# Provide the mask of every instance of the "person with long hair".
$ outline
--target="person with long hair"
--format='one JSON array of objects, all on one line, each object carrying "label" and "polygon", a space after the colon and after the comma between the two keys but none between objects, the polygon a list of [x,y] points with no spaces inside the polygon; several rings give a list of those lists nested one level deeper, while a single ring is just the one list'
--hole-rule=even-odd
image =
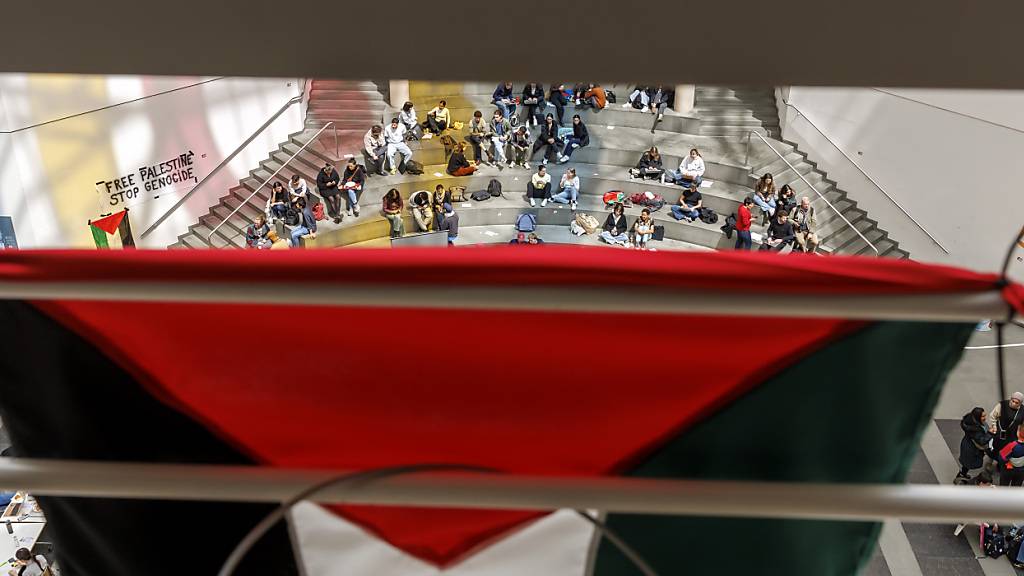
[{"label": "person with long hair", "polygon": [[414,218],[417,228],[421,232],[429,232],[433,226],[434,218],[431,203],[431,193],[425,190],[421,190],[414,193],[410,198],[410,210]]},{"label": "person with long hair", "polygon": [[270,216],[276,219],[283,219],[285,216],[289,207],[289,199],[288,194],[281,182],[275,181],[272,186],[271,192],[267,202],[266,213]]},{"label": "person with long hair", "polygon": [[9,576],[39,576],[43,575],[49,566],[45,558],[41,555],[37,555],[33,556],[31,552],[28,548],[20,548],[15,552],[14,565],[21,568],[17,570],[13,569],[9,571]]},{"label": "person with long hair", "polygon": [[954,480],[954,483],[963,483],[970,480],[969,471],[982,468],[986,454],[992,454],[992,448],[993,430],[986,423],[987,416],[983,407],[975,407],[961,419],[960,426],[964,435],[961,441],[958,460],[960,464],[960,469]]},{"label": "person with long hair", "polygon": [[774,215],[776,207],[776,190],[774,184],[773,175],[770,173],[764,173],[755,186],[755,193],[753,196],[754,203],[759,206],[766,221]]},{"label": "person with long hair", "polygon": [[608,244],[617,244],[622,246],[626,246],[629,240],[628,231],[629,227],[624,212],[624,205],[618,202],[613,205],[612,211],[607,217],[603,226],[603,230],[599,237]]},{"label": "person with long hair", "polygon": [[268,249],[272,242],[267,238],[271,228],[267,225],[265,214],[261,213],[256,215],[252,223],[246,229],[246,244],[248,249]]},{"label": "person with long hair", "polygon": [[532,175],[531,179],[527,184],[527,194],[531,207],[536,206],[536,199],[541,199],[541,206],[545,207],[551,193],[551,176],[547,173],[545,165],[540,165],[536,173]]},{"label": "person with long hair", "polygon": [[465,151],[466,145],[460,142],[456,146],[450,158],[446,169],[447,173],[453,176],[468,176],[474,174],[477,168],[475,165],[471,165],[466,158]]},{"label": "person with long hair", "polygon": [[634,178],[638,177],[643,179],[652,178],[657,179],[664,173],[663,160],[657,147],[653,146],[645,152],[644,152],[635,168],[630,171],[630,178]]},{"label": "person with long hair", "polygon": [[366,176],[366,172],[364,168],[357,163],[356,159],[353,157],[348,159],[345,170],[342,175],[342,180],[341,189],[345,190],[346,194],[346,210],[349,215],[353,215],[358,218],[360,211],[358,200],[358,194],[362,191]]},{"label": "person with long hair", "polygon": [[412,102],[407,101],[403,105],[398,117],[403,125],[406,127],[412,138],[418,140],[422,134],[422,129],[419,124],[417,113]]},{"label": "person with long hair", "polygon": [[564,89],[564,83],[552,83],[549,91],[548,100],[555,108],[556,112],[557,123],[560,128],[564,123],[564,110],[568,103],[568,99],[565,94]]},{"label": "person with long hair", "polygon": [[575,211],[577,207],[577,200],[580,190],[580,180],[574,168],[569,168],[563,175],[560,181],[558,193],[554,194],[550,198],[552,202],[564,204],[570,204],[571,210]]},{"label": "person with long hair", "polygon": [[530,156],[531,160],[541,148],[547,147],[541,164],[546,164],[550,161],[553,162],[557,160],[558,156],[558,148],[561,143],[558,137],[558,126],[555,122],[552,114],[548,113],[545,117],[545,121],[541,128],[539,136],[535,142]]},{"label": "person with long hair", "polygon": [[647,250],[647,245],[654,233],[654,223],[649,209],[645,208],[641,211],[640,217],[634,222],[633,233],[636,243],[636,248],[642,250]]},{"label": "person with long hair", "polygon": [[435,230],[440,229],[440,224],[444,217],[444,204],[452,204],[452,196],[450,190],[446,190],[443,185],[439,184],[435,188],[431,203],[434,216]]},{"label": "person with long hair", "polygon": [[580,116],[577,114],[573,116],[572,123],[573,134],[566,139],[562,155],[559,159],[559,163],[565,163],[569,161],[574,151],[589,144],[589,133]]},{"label": "person with long hair", "polygon": [[704,161],[698,149],[694,148],[689,151],[688,155],[681,160],[678,171],[669,171],[662,175],[662,182],[665,183],[670,181],[688,188],[694,186],[700,186],[702,180],[702,176],[706,169]]},{"label": "person with long hair", "polygon": [[398,189],[392,188],[384,196],[382,202],[382,211],[384,216],[390,223],[390,237],[393,238],[404,236],[404,222],[402,216],[404,204]]}]

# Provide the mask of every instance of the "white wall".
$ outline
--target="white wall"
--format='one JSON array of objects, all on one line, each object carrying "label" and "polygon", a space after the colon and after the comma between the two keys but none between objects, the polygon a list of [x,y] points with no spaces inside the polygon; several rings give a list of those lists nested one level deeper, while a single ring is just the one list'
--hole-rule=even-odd
[{"label": "white wall", "polygon": [[[12,215],[21,247],[91,247],[93,243],[87,221],[127,206],[137,242],[144,230],[214,168],[300,90],[296,79],[273,79],[0,74],[0,129],[8,133],[0,134],[0,215]],[[139,246],[162,248],[174,243],[180,234],[282,142],[303,127],[300,108],[294,105],[144,241]],[[192,181],[176,183],[151,194],[140,188],[140,196],[111,206],[107,195],[98,193],[96,184],[131,174],[139,181],[138,169],[165,161],[192,150]]]},{"label": "white wall", "polygon": [[[954,264],[981,270],[997,270],[1013,236],[1024,224],[1024,189],[1024,134],[1009,128],[1024,129],[1024,92],[886,89],[886,93],[870,89],[792,87],[779,91],[806,116],[806,120],[781,105],[784,138],[795,142],[835,180],[916,259]],[[951,254],[945,254],[837,150],[837,146],[922,224]],[[955,112],[970,115],[987,121],[966,117]]]}]

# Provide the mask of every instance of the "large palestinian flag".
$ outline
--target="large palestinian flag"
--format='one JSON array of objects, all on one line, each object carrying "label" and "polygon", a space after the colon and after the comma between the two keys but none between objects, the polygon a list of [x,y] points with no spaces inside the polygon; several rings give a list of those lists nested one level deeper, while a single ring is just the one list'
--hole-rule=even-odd
[{"label": "large palestinian flag", "polygon": [[[990,275],[901,261],[727,253],[648,253],[551,246],[543,250],[495,249],[260,253],[222,252],[19,252],[0,255],[0,292],[41,298],[0,301],[0,318],[8,336],[0,351],[0,411],[20,457],[188,463],[240,463],[278,467],[360,470],[438,462],[487,467],[515,474],[860,483],[901,483],[939,392],[974,326],[972,321],[849,320],[849,298],[1004,299],[1007,314],[1023,309],[1024,289]],[[256,575],[329,575],[638,575],[627,559],[570,511],[501,511],[302,504],[285,525],[267,535],[237,573]],[[42,497],[59,558],[68,576],[213,575],[236,542],[269,509],[269,505]],[[714,574],[851,575],[868,559],[879,525],[860,522],[611,515],[605,521],[661,574]],[[773,316],[721,315],[723,299],[744,310],[788,301],[787,312]],[[821,298],[836,300],[836,318],[820,317]],[[70,283],[83,299],[52,298]],[[608,303],[602,310],[586,306],[597,294]]]}]

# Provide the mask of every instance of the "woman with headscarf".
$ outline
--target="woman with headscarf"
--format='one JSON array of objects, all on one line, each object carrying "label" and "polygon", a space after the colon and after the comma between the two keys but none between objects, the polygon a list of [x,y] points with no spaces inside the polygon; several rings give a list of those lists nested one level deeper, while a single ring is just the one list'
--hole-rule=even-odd
[{"label": "woman with headscarf", "polygon": [[960,469],[953,483],[961,483],[970,479],[969,471],[983,467],[985,455],[991,451],[992,434],[986,425],[986,414],[984,409],[980,407],[975,407],[967,414],[963,416],[960,425],[964,435],[961,441],[959,455]]}]

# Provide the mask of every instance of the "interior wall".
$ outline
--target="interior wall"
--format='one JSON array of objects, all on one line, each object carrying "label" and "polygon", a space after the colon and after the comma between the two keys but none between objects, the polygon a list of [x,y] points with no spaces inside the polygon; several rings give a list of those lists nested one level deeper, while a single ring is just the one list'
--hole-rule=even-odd
[{"label": "interior wall", "polygon": [[[1020,206],[1024,168],[1020,153],[1024,150],[1024,133],[1014,128],[1024,126],[1024,91],[1002,92],[976,91],[888,90],[884,92],[872,89],[791,87],[780,92],[812,125],[802,121],[792,108],[784,112],[783,138],[794,142],[816,162],[916,259],[950,263],[981,270],[997,270],[1014,235],[1024,224],[1024,210]],[[873,179],[949,251],[947,255],[922,232],[855,167],[854,163]]]},{"label": "interior wall", "polygon": [[303,127],[299,106],[293,106],[142,242],[141,233],[211,171],[300,90],[299,82],[291,79],[0,74],[0,115],[5,133],[0,135],[0,214],[12,216],[22,247],[91,247],[93,242],[87,221],[128,207],[131,224],[139,246],[162,248],[174,243],[180,234],[283,141]]}]

